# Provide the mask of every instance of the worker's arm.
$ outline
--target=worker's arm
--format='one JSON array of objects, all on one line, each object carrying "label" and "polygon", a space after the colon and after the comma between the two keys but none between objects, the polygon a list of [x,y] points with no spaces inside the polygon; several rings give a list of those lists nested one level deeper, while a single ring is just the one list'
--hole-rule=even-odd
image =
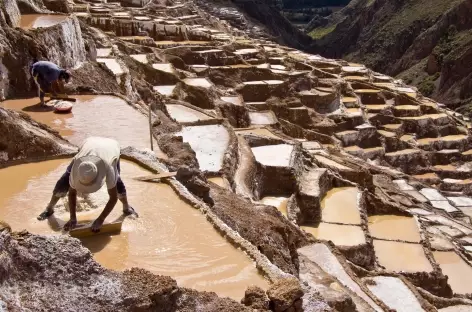
[{"label": "worker's arm", "polygon": [[77,223],[76,212],[77,192],[74,188],[70,188],[68,194],[68,198],[70,213],[70,219],[64,226],[64,230],[67,231],[71,230],[76,227]]},{"label": "worker's arm", "polygon": [[106,218],[110,213],[112,211],[118,200],[118,194],[116,184],[112,189],[108,189],[109,199],[103,211],[100,215],[93,223],[91,229],[94,232],[98,232],[103,223]]}]

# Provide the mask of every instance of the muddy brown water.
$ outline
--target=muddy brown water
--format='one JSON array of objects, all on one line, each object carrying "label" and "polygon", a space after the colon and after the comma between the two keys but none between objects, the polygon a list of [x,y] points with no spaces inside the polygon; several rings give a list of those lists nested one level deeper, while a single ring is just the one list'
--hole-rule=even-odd
[{"label": "muddy brown water", "polygon": [[317,226],[305,225],[300,227],[305,231],[312,234],[315,238],[328,241],[331,240],[335,245],[340,246],[354,246],[364,244],[366,243],[365,236],[364,232],[360,226],[348,225],[343,225],[327,223],[322,222]]},{"label": "muddy brown water", "polygon": [[370,216],[368,219],[369,225],[369,231],[373,237],[381,239],[392,240],[400,240],[402,241],[419,243],[421,239],[419,229],[417,223],[415,219],[411,217],[398,216],[392,215],[378,215],[374,216]]},{"label": "muddy brown water", "polygon": [[322,221],[329,222],[346,224],[361,225],[361,219],[358,207],[357,198],[359,193],[357,187],[343,187],[339,188],[334,188],[328,191],[326,195],[321,202],[322,216]]},{"label": "muddy brown water", "polygon": [[[55,114],[50,107],[45,109],[39,107],[39,98],[8,100],[0,104],[2,107],[26,113],[35,120],[49,126],[75,145],[80,146],[85,139],[90,136],[102,136],[116,139],[122,147],[131,146],[135,147],[139,149],[150,148],[148,118],[119,98],[112,96],[74,95],[78,102],[75,102],[71,113],[65,114]],[[161,158],[166,158],[166,156],[158,147],[154,140],[154,150],[156,155]]]},{"label": "muddy brown water", "polygon": [[287,216],[287,206],[289,198],[287,197],[274,197],[269,196],[262,198],[260,201],[261,204],[273,206],[277,208],[286,218]]},{"label": "muddy brown water", "polygon": [[472,267],[465,262],[461,257],[454,252],[446,252],[435,251],[433,254],[436,261],[439,265],[444,275],[448,275],[448,282],[455,294],[472,294]]},{"label": "muddy brown water", "polygon": [[397,272],[403,271],[408,272],[431,272],[433,269],[431,264],[426,256],[422,244],[417,244],[380,240],[374,239],[373,243],[376,256],[380,264],[390,271]]},{"label": "muddy brown water", "polygon": [[[129,161],[122,161],[122,176],[126,186],[130,204],[140,213],[139,219],[125,218],[121,234],[112,236],[103,234],[82,240],[84,245],[89,248],[98,262],[109,269],[122,270],[133,267],[145,268],[157,274],[169,275],[176,279],[180,285],[207,291],[214,291],[223,296],[228,296],[238,300],[242,298],[247,287],[254,284],[267,289],[268,283],[258,272],[253,262],[241,251],[235,248],[222,237],[198,210],[183,202],[169,185],[163,184],[140,182],[130,177],[150,174],[145,170]],[[69,213],[65,211],[63,199],[59,201],[54,217],[46,221],[37,221],[36,216],[46,207],[55,183],[71,160],[54,160],[11,167],[0,170],[0,181],[9,181],[0,187],[0,220],[4,220],[15,230],[25,229],[36,234],[61,234],[60,229],[69,218]],[[78,213],[79,222],[89,222],[94,220],[101,212],[108,198],[107,191],[103,189],[93,195],[98,208]],[[111,222],[121,217],[121,202],[117,205],[105,222]]]},{"label": "muddy brown water", "polygon": [[64,15],[57,15],[37,14],[29,14],[25,15],[21,15],[20,23],[20,27],[24,29],[38,28],[43,27],[50,27],[55,25],[65,20],[68,17]]}]

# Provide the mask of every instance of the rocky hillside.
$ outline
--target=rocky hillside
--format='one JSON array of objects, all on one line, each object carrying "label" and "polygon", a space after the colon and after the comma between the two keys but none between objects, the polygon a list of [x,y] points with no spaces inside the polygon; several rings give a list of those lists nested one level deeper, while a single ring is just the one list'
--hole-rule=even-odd
[{"label": "rocky hillside", "polygon": [[472,0],[453,0],[449,1],[437,0],[356,0],[340,11],[326,18],[313,20],[308,30],[310,35],[317,40],[313,50],[327,57],[344,58],[351,61],[361,62],[378,71],[401,78],[407,83],[416,85],[422,93],[454,107],[470,103],[472,98],[471,84],[472,34]]}]

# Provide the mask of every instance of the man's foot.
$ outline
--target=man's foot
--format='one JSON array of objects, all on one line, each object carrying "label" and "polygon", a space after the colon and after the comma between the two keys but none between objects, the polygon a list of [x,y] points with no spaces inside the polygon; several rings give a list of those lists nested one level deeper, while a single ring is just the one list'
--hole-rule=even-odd
[{"label": "man's foot", "polygon": [[130,206],[126,206],[128,207],[123,207],[123,214],[127,216],[132,215],[136,215],[134,216],[138,217],[138,213]]},{"label": "man's foot", "polygon": [[46,219],[49,218],[53,213],[54,215],[54,210],[46,210],[41,213],[37,218],[37,219],[41,221]]}]

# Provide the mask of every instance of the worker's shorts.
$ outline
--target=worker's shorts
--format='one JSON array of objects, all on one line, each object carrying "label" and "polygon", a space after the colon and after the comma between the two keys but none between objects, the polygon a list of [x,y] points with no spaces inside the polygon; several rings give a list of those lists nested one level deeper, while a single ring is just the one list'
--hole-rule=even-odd
[{"label": "worker's shorts", "polygon": [[[57,182],[53,191],[53,194],[57,197],[65,197],[67,194],[69,190],[70,185],[69,182],[70,173],[72,168],[73,162],[73,160],[68,166],[66,170],[66,171]],[[126,194],[126,189],[124,184],[120,176],[118,176],[117,184],[116,185],[119,198],[123,198]],[[118,160],[117,164],[117,168],[119,174],[120,172],[120,160]]]}]

